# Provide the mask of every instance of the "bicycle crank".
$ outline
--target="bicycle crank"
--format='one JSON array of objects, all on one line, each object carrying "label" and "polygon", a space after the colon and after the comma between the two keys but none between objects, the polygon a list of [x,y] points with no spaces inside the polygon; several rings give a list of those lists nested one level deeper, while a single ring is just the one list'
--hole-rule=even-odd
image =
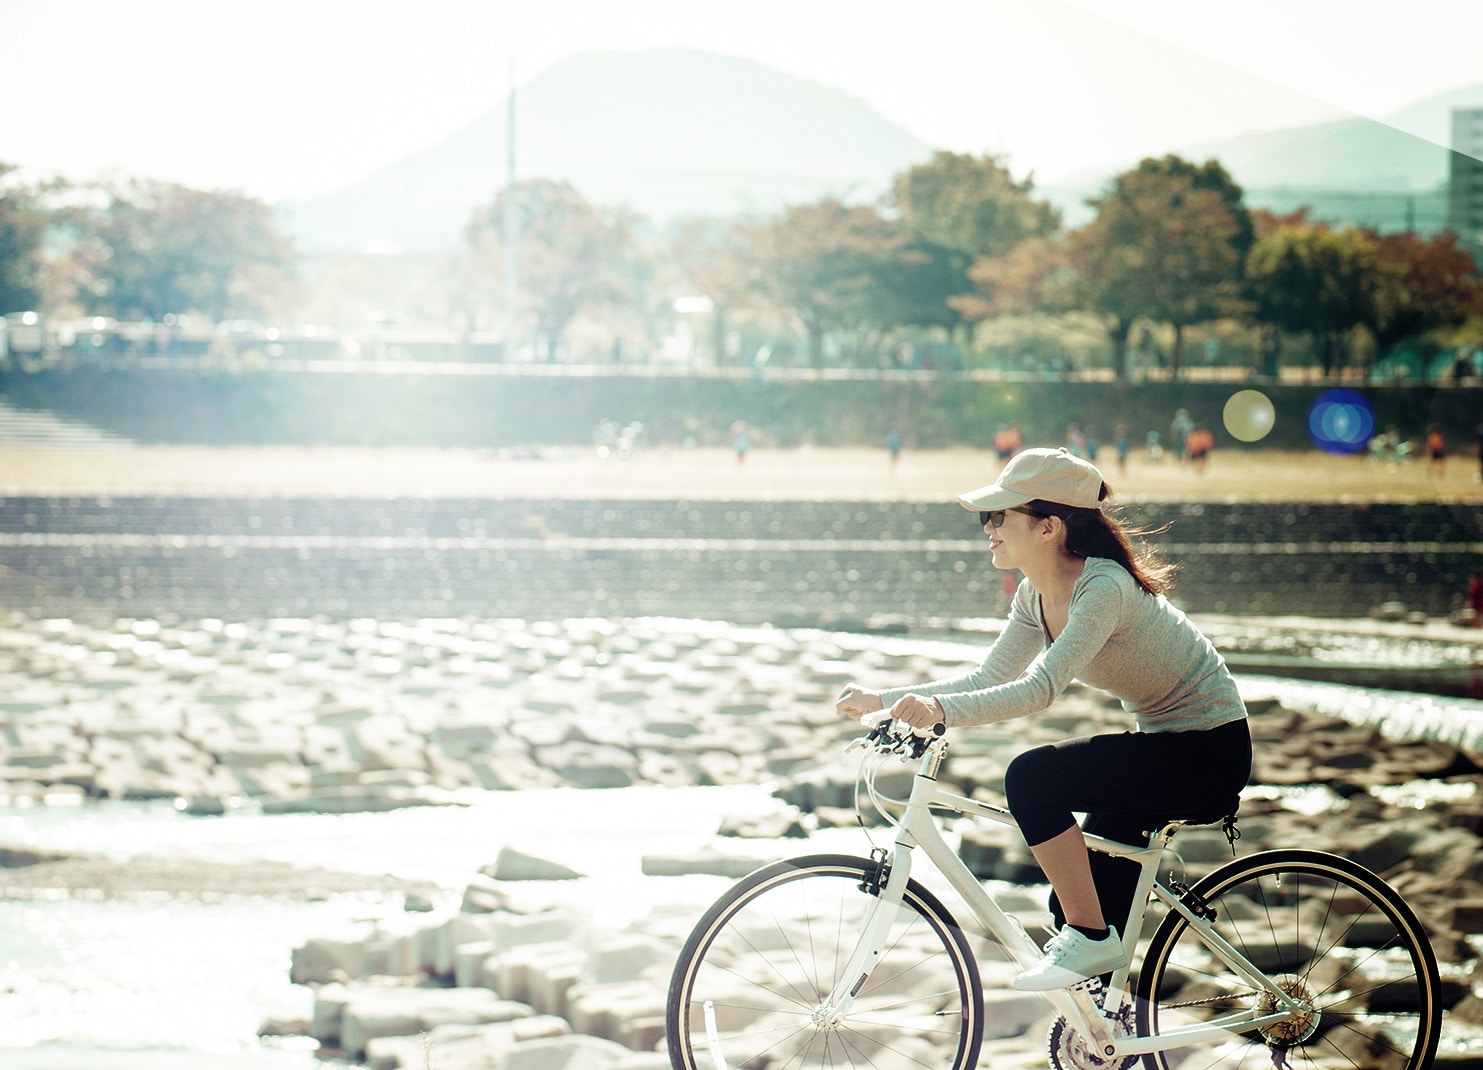
[{"label": "bicycle crank", "polygon": [[[1063,1017],[1057,1016],[1050,1028],[1048,1037],[1049,1061],[1052,1070],[1127,1070],[1140,1060],[1138,1056],[1106,1057],[1089,1044],[1084,1036]],[[1114,1036],[1127,1036],[1133,1033],[1133,1009],[1131,1004],[1125,1002],[1115,1014],[1108,1016],[1107,1021]]]}]

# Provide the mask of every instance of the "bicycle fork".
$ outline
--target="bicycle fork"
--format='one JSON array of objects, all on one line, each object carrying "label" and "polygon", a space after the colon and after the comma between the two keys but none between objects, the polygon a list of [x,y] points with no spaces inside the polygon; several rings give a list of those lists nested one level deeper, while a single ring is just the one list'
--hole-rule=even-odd
[{"label": "bicycle fork", "polygon": [[860,938],[841,972],[834,988],[814,1009],[814,1025],[820,1029],[835,1030],[852,1008],[854,999],[863,988],[879,959],[902,904],[905,891],[910,878],[912,844],[903,838],[897,840],[894,850],[888,853],[883,847],[871,852],[877,868],[860,890],[871,896]]},{"label": "bicycle fork", "polygon": [[[886,945],[893,924],[902,905],[911,870],[911,844],[898,839],[894,852],[879,847],[871,853],[876,867],[860,888],[871,900],[861,927],[861,934],[833,989],[816,1004],[812,1012],[812,1022],[817,1031],[832,1032],[840,1029],[853,1007],[854,999],[866,984]],[[729,1070],[723,1053],[713,1004],[708,1001],[702,1006],[713,1070]]]},{"label": "bicycle fork", "polygon": [[[871,854],[876,867],[861,884],[861,892],[871,899],[861,926],[861,934],[833,989],[816,1003],[811,1015],[814,1028],[825,1033],[840,1030],[853,1007],[855,998],[864,987],[888,942],[891,928],[903,903],[910,876],[912,844],[904,832],[891,852],[878,847]],[[702,1006],[708,1049],[715,1070],[730,1070],[722,1051],[714,1004],[708,1001]]]},{"label": "bicycle fork", "polygon": [[[864,988],[885,946],[903,899],[910,877],[913,841],[904,830],[889,853],[884,849],[874,850],[875,873],[861,888],[873,898],[861,928],[861,934],[834,988],[813,1010],[813,1023],[818,1030],[837,1030],[852,1009],[856,995]],[[1101,983],[1092,980],[1061,991],[1042,993],[1061,1014],[1077,1024],[1096,1049],[1111,1057],[1116,1050],[1111,1024],[1094,996]],[[1035,961],[1041,951],[1015,919],[1001,913],[1002,923],[1019,935],[1019,947],[1009,949],[1023,965]]]}]

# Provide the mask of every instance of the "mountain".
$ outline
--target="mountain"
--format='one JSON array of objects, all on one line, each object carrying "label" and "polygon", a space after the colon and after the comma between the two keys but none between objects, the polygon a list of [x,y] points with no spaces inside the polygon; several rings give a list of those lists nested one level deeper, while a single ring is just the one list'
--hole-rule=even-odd
[{"label": "mountain", "polygon": [[[1389,121],[1356,118],[1243,136],[1218,143],[1192,147],[1186,151],[1194,158],[1219,158],[1238,181],[1251,188],[1301,187],[1338,190],[1408,192],[1432,190],[1447,181],[1450,157],[1450,110],[1463,100],[1476,99],[1474,106],[1483,107],[1483,84],[1464,93],[1460,92],[1418,103]],[[1409,132],[1416,129],[1435,130],[1435,137]]]},{"label": "mountain", "polygon": [[[878,196],[899,172],[931,157],[931,148],[848,94],[749,60],[684,49],[585,54],[555,63],[515,95],[516,176],[566,178],[595,205],[623,205],[656,221],[692,214],[770,213],[781,206],[833,194],[856,200]],[[454,134],[337,192],[278,207],[282,226],[303,251],[336,251],[388,246],[411,251],[454,248],[474,207],[490,203],[507,182],[507,106],[501,105]]]},{"label": "mountain", "polygon": [[[1381,121],[1360,117],[1248,134],[1216,142],[1170,148],[1171,152],[1196,162],[1217,158],[1245,192],[1247,205],[1282,212],[1309,205],[1311,218],[1391,229],[1410,225],[1430,233],[1445,225],[1452,109],[1483,106],[1483,83],[1424,99]],[[1068,225],[1076,225],[1090,217],[1083,198],[1097,195],[1114,175],[1137,165],[1134,159],[1116,168],[1079,171],[1060,179],[1042,192],[1061,207]]]},{"label": "mountain", "polygon": [[[933,149],[847,93],[749,60],[684,48],[584,54],[555,63],[518,92],[515,103],[517,177],[564,177],[596,205],[623,205],[657,222],[685,215],[770,214],[782,206],[832,194],[862,200],[881,194],[898,173],[929,158]],[[1284,212],[1308,205],[1311,218],[1393,229],[1411,226],[1427,234],[1445,226],[1451,109],[1483,106],[1483,83],[1421,100],[1383,121],[1353,118],[1165,149],[1193,160],[1219,159],[1247,192],[1247,205]],[[309,253],[383,247],[414,251],[454,249],[475,206],[489,204],[506,183],[508,110],[504,102],[463,129],[337,192],[278,207],[279,221],[301,250]],[[1061,208],[1066,226],[1078,226],[1091,217],[1084,200],[1101,192],[1112,176],[1137,164],[1133,158],[1118,166],[1081,171],[1037,186],[1035,191]]]},{"label": "mountain", "polygon": [[1388,117],[1388,121],[1400,128],[1442,145],[1450,145],[1452,129],[1452,110],[1483,108],[1483,82],[1433,96],[1403,109]]}]

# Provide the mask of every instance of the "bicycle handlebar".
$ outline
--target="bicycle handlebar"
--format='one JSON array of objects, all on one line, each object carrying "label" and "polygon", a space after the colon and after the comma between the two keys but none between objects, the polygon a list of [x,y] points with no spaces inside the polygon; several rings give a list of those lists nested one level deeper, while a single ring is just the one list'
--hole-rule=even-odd
[{"label": "bicycle handlebar", "polygon": [[942,738],[946,730],[945,724],[938,722],[928,728],[916,728],[890,718],[888,714],[882,711],[861,718],[862,727],[867,727],[871,729],[865,736],[859,737],[850,744],[850,750],[857,746],[870,747],[882,753],[894,753],[909,759],[921,758],[925,751]]}]

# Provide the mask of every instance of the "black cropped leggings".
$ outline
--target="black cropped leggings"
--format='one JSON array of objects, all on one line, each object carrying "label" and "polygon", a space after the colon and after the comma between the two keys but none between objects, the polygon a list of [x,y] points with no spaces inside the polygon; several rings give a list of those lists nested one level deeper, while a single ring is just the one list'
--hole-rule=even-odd
[{"label": "black cropped leggings", "polygon": [[[1146,832],[1171,819],[1182,817],[1234,798],[1250,780],[1252,753],[1248,723],[1243,719],[1208,730],[1158,733],[1133,732],[1077,737],[1028,750],[1011,761],[1005,776],[1007,804],[1032,848],[1075,826],[1075,813],[1085,813],[1084,831],[1120,842],[1146,846]],[[1107,921],[1120,925],[1127,916],[1136,884],[1137,863],[1093,852],[1091,858],[1093,875]],[[1064,920],[1053,897],[1052,908],[1059,923]]]}]

